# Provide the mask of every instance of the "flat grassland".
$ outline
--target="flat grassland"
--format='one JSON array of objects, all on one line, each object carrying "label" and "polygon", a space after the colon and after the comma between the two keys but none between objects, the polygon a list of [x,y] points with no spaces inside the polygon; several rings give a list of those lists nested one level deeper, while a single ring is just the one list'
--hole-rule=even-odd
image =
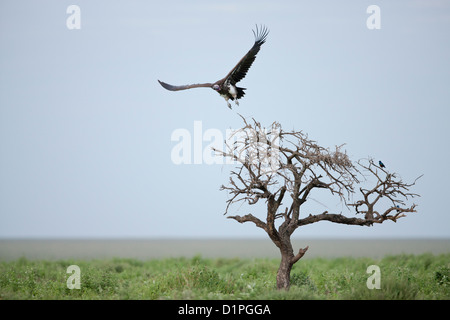
[{"label": "flat grassland", "polygon": [[[275,282],[279,259],[255,258],[251,259],[239,258],[204,258],[197,256],[186,258],[170,258],[143,260],[126,258],[112,258],[97,260],[29,260],[22,258],[11,261],[0,262],[0,299],[197,299],[390,299],[450,299],[450,254],[437,254],[426,253],[418,255],[389,255],[379,259],[359,257],[353,258],[316,258],[301,260],[294,266],[291,275],[291,289],[287,291],[276,291]],[[366,270],[372,264],[380,267],[380,289],[367,289],[367,279],[373,275]],[[80,289],[68,289],[67,281],[71,275],[66,269],[71,265],[77,265],[80,269]]]}]

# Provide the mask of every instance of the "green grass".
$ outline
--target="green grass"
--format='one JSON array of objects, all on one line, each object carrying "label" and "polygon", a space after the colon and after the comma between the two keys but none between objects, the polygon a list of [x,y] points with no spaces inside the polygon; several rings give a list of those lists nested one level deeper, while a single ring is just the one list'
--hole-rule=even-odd
[{"label": "green grass", "polygon": [[[198,256],[191,259],[179,258],[143,261],[131,259],[118,259],[83,261],[70,260],[50,261],[32,261],[21,258],[15,261],[0,263],[0,299],[391,299],[450,299],[450,254],[438,255],[424,254],[387,256],[379,260],[364,258],[310,259],[300,260],[294,267],[291,274],[291,288],[288,292],[276,290],[275,285],[276,274],[279,263],[278,259],[205,259]],[[366,283],[369,276],[366,272],[367,267],[374,264],[381,268],[381,289],[368,290]],[[69,276],[66,272],[69,265],[79,265],[81,272],[81,289],[68,289],[66,284]]]}]

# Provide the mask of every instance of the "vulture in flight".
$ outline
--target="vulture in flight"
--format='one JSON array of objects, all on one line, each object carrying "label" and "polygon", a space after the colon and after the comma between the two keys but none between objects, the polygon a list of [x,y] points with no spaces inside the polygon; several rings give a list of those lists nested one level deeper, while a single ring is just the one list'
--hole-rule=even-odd
[{"label": "vulture in flight", "polygon": [[265,26],[260,27],[256,26],[256,31],[252,30],[255,37],[255,43],[249,51],[225,77],[213,83],[208,83],[184,85],[176,86],[168,84],[159,80],[157,81],[166,89],[172,91],[186,90],[187,89],[202,87],[206,87],[211,88],[219,93],[226,101],[229,108],[231,109],[230,99],[235,102],[236,105],[239,105],[238,100],[244,96],[246,88],[238,87],[235,85],[245,77],[248,71],[255,59],[257,54],[264,43],[269,32]]}]

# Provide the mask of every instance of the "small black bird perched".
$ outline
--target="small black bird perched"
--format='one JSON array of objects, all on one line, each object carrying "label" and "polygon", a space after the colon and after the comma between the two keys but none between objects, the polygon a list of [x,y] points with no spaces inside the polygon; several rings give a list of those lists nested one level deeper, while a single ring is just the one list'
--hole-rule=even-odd
[{"label": "small black bird perched", "polygon": [[379,164],[381,168],[385,168],[385,166],[382,161],[379,161]]}]

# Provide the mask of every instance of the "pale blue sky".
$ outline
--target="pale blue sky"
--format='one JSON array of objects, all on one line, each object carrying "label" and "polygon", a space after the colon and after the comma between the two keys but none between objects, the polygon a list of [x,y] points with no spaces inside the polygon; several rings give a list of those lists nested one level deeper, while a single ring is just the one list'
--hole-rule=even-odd
[{"label": "pale blue sky", "polygon": [[[405,1],[49,1],[3,1],[0,9],[0,238],[17,237],[265,237],[264,232],[250,224],[240,224],[223,216],[227,194],[218,188],[227,181],[231,165],[176,165],[171,161],[172,133],[182,127],[193,133],[194,121],[201,121],[203,130],[237,128],[242,124],[237,112],[248,118],[253,117],[267,126],[276,120],[286,129],[302,130],[322,145],[330,147],[346,143],[346,150],[354,161],[369,156],[382,160],[391,171],[398,172],[407,182],[424,173],[413,190],[423,196],[414,200],[418,205],[418,212],[395,223],[390,222],[370,228],[339,225],[323,222],[297,229],[295,236],[301,237],[449,237],[450,214],[446,204],[450,174],[448,169],[450,128],[450,2],[437,0]],[[157,78],[172,84],[212,82],[222,78],[252,46],[254,23],[267,25],[270,33],[248,75],[240,84],[248,89],[239,106],[229,110],[221,97],[209,88],[170,93],[157,84]],[[69,30],[66,26],[67,6],[77,4],[81,10],[81,30]],[[373,3],[381,8],[381,30],[368,30],[366,8]],[[230,213],[264,215],[264,207],[237,207]],[[336,202],[312,196],[335,212],[342,209]],[[324,211],[324,206],[311,200],[310,214]]]}]

